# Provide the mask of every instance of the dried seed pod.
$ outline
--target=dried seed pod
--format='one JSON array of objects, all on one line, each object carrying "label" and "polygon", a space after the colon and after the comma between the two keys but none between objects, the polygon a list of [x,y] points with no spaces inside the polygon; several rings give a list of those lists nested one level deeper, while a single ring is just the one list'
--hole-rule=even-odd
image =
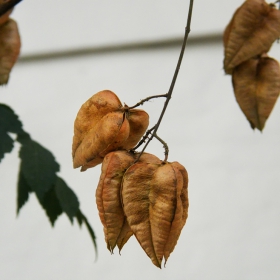
[{"label": "dried seed pod", "polygon": [[115,151],[106,155],[102,164],[102,171],[96,193],[96,201],[100,218],[104,228],[105,241],[106,241],[108,250],[112,253],[116,245],[117,245],[120,251],[133,233],[128,225],[126,218],[123,211],[120,195],[120,192],[123,175],[125,171],[135,160],[135,155],[126,151]]},{"label": "dried seed pod", "polygon": [[86,134],[107,114],[115,111],[121,108],[122,104],[116,94],[111,91],[107,90],[103,90],[95,94],[84,103],[81,107],[78,113],[74,123],[74,133],[72,149],[72,155],[74,156],[76,150],[81,143]]},{"label": "dried seed pod", "polygon": [[188,180],[186,170],[178,163],[163,163],[158,159],[151,155],[146,154],[145,157],[141,157],[140,160],[130,167],[125,173],[123,179],[122,191],[123,207],[129,225],[141,246],[152,261],[157,267],[161,267],[162,260],[164,256],[166,262],[170,254],[173,250],[176,244],[187,217],[188,204],[187,189]]},{"label": "dried seed pod", "polygon": [[113,112],[105,115],[85,136],[83,140],[74,153],[73,158],[73,164],[75,168],[82,166],[81,171],[84,171],[88,168],[93,167],[102,162],[105,155],[110,152],[119,149],[127,139],[129,135],[129,124],[127,120],[122,112]]},{"label": "dried seed pod", "polygon": [[280,11],[275,8],[274,5],[268,4],[263,0],[247,0],[235,13],[231,21],[224,32],[224,46],[225,48],[224,69],[227,74],[231,74],[234,67],[253,57],[268,51],[273,43],[280,35]]},{"label": "dried seed pod", "polygon": [[13,9],[13,8],[9,10],[4,14],[0,17],[0,26],[7,22],[11,13],[12,13]]},{"label": "dried seed pod", "polygon": [[129,136],[127,140],[124,144],[122,148],[127,150],[131,149],[136,146],[136,145],[144,134],[148,127],[149,123],[149,115],[143,110],[136,109],[132,109],[127,112],[126,117],[128,120],[130,127],[130,131]]},{"label": "dried seed pod", "polygon": [[0,26],[0,85],[7,84],[9,77],[10,72],[16,61],[18,57],[20,50],[21,45],[20,40],[19,32],[18,31],[17,24],[14,20],[10,19],[7,22]]},{"label": "dried seed pod", "polygon": [[188,216],[188,208],[189,204],[188,197],[188,174],[185,168],[180,163],[176,162],[172,162],[171,164],[176,176],[177,182],[177,202],[175,214],[172,223],[172,227],[170,231],[168,239],[164,248],[164,258],[166,263],[170,255],[173,251],[176,245],[180,235],[181,231],[185,224]]},{"label": "dried seed pod", "polygon": [[241,109],[250,123],[252,128],[256,128],[261,131],[264,127],[265,123],[273,108],[279,95],[280,89],[280,72],[279,63],[275,60],[264,55],[259,58],[254,58],[247,61],[236,67],[233,72],[232,79],[236,99]]}]

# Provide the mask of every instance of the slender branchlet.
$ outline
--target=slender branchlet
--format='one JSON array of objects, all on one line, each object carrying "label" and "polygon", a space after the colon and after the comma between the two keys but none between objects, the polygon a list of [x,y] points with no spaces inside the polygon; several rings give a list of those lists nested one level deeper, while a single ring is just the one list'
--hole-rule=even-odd
[{"label": "slender branchlet", "polygon": [[132,150],[138,149],[137,148],[144,143],[146,143],[145,144],[142,150],[137,158],[135,162],[137,162],[149,144],[151,140],[155,137],[156,138],[162,143],[164,144],[165,152],[165,157],[164,161],[167,161],[168,156],[168,152],[169,150],[167,145],[162,139],[157,136],[157,131],[159,127],[166,110],[169,102],[171,98],[173,91],[177,78],[183,58],[184,54],[189,33],[190,33],[191,20],[192,16],[193,4],[194,0],[190,0],[189,7],[187,22],[185,29],[185,32],[182,45],[181,50],[177,64],[171,83],[170,87],[167,94],[152,96],[142,100],[134,106],[129,108],[134,108],[141,105],[145,102],[153,98],[163,97],[167,97],[166,98],[162,111],[158,120],[156,124],[152,128],[148,130],[136,147]]}]

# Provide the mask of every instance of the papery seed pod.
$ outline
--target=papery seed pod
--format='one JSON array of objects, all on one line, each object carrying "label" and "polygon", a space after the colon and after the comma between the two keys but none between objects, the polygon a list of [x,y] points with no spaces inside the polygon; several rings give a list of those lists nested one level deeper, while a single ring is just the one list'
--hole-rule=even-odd
[{"label": "papery seed pod", "polygon": [[122,112],[113,112],[105,115],[85,136],[83,140],[74,153],[73,158],[73,162],[74,168],[81,167],[81,171],[84,171],[88,168],[93,167],[102,162],[105,155],[110,152],[118,149],[127,139],[129,135],[129,124],[127,120]]},{"label": "papery seed pod", "polygon": [[120,251],[133,233],[128,225],[126,218],[123,211],[120,195],[120,192],[123,175],[125,171],[135,160],[135,155],[126,151],[115,151],[106,155],[102,164],[102,171],[97,189],[96,190],[96,201],[100,218],[104,228],[105,241],[106,241],[108,250],[112,253],[116,245],[117,245]]},{"label": "papery seed pod", "polygon": [[17,24],[14,20],[10,19],[7,22],[0,26],[0,85],[7,84],[9,77],[10,72],[16,61],[18,57],[20,50],[21,45],[20,40],[19,32],[18,31]]},{"label": "papery seed pod", "polygon": [[224,44],[225,50],[224,69],[227,74],[231,74],[234,67],[253,57],[268,51],[273,43],[280,35],[280,11],[275,8],[274,5],[267,4],[264,0],[246,0],[243,5],[238,8],[224,33]]},{"label": "papery seed pod", "polygon": [[241,109],[250,123],[252,128],[256,128],[261,131],[264,127],[265,123],[271,112],[275,104],[280,92],[280,72],[279,63],[275,60],[264,55],[260,58],[256,58],[248,60],[235,68],[232,76],[232,80],[236,99]]},{"label": "papery seed pod", "polygon": [[185,168],[180,163],[176,162],[172,162],[171,165],[175,173],[177,181],[177,202],[175,214],[172,223],[172,227],[169,234],[169,237],[164,248],[164,258],[166,263],[170,255],[173,251],[176,245],[180,235],[181,231],[185,224],[188,216],[188,208],[189,204],[188,197],[188,174]]},{"label": "papery seed pod", "polygon": [[13,8],[9,10],[4,14],[0,17],[0,26],[7,22],[11,13],[12,13],[13,9]]},{"label": "papery seed pod", "polygon": [[74,123],[74,133],[72,149],[72,155],[74,155],[76,150],[80,144],[87,133],[107,114],[115,111],[121,108],[122,104],[116,94],[111,91],[107,90],[103,90],[95,94],[84,103],[81,107],[78,113]]},{"label": "papery seed pod", "polygon": [[158,159],[150,158],[155,156],[145,154],[145,157],[141,157],[139,161],[132,165],[125,173],[123,178],[122,193],[123,207],[129,225],[134,234],[141,246],[152,261],[160,269],[163,257],[167,260],[170,254],[173,250],[176,244],[182,229],[186,221],[188,207],[187,186],[188,182],[186,169],[178,163],[163,163]]},{"label": "papery seed pod", "polygon": [[127,150],[131,149],[136,146],[136,145],[144,134],[148,127],[149,123],[149,115],[143,110],[136,109],[132,109],[127,112],[126,117],[128,120],[130,128],[130,131],[129,136],[127,140],[124,144],[122,148]]},{"label": "papery seed pod", "polygon": [[126,105],[122,107],[121,103],[116,95],[112,91],[105,90],[93,95],[88,101],[83,104],[78,113],[74,125],[74,132],[72,148],[72,155],[74,168],[82,166],[81,172],[88,168],[93,167],[102,162],[104,156],[108,153],[114,150],[123,149],[128,150],[133,148],[139,141],[144,134],[149,124],[149,116],[145,111],[136,109],[129,109]]}]

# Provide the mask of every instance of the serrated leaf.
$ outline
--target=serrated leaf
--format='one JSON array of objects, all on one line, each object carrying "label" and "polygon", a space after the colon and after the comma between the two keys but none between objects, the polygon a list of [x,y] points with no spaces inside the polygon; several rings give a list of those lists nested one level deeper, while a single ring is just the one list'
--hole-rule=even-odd
[{"label": "serrated leaf", "polygon": [[22,146],[20,150],[19,155],[22,161],[21,167],[22,173],[27,183],[30,187],[36,194],[40,200],[43,200],[44,195],[54,186],[57,177],[55,173],[59,171],[59,165],[56,161],[52,153],[46,149],[36,142],[27,137],[20,140]]},{"label": "serrated leaf", "polygon": [[87,228],[92,240],[94,247],[96,255],[96,259],[97,257],[97,248],[96,237],[92,228],[87,219],[81,211],[80,209],[79,209],[76,215],[76,217],[80,224],[80,221],[84,222]]},{"label": "serrated leaf", "polygon": [[1,128],[4,132],[5,131],[18,134],[23,132],[22,125],[21,121],[18,118],[18,117],[10,107],[4,104],[0,103],[0,120]]},{"label": "serrated leaf", "polygon": [[60,205],[62,209],[67,215],[72,223],[73,223],[73,219],[76,215],[78,210],[79,210],[79,202],[77,197],[73,191],[68,187],[64,180],[59,177],[58,176],[55,185],[55,189],[56,195],[59,201]]},{"label": "serrated leaf", "polygon": [[30,194],[31,190],[26,181],[23,175],[20,170],[18,178],[17,191],[17,214],[19,214],[19,212],[22,207],[27,201],[29,197],[29,192]]},{"label": "serrated leaf", "polygon": [[44,195],[43,199],[42,199],[37,196],[38,199],[43,208],[44,208],[47,215],[53,227],[54,225],[54,224],[59,215],[63,214],[61,213],[63,212],[58,199],[54,188],[52,188]]},{"label": "serrated leaf", "polygon": [[80,227],[81,227],[83,222],[83,218],[81,214],[80,210],[79,210],[76,215],[77,216],[75,216],[77,220]]},{"label": "serrated leaf", "polygon": [[10,153],[12,150],[14,146],[14,141],[6,132],[1,129],[0,130],[0,163],[3,158],[5,153]]},{"label": "serrated leaf", "polygon": [[14,146],[13,144],[14,140],[12,139],[8,133],[21,133],[23,132],[22,128],[22,124],[19,120],[17,116],[13,111],[11,108],[4,104],[0,104],[0,162],[4,156],[5,153],[10,153],[12,150]]}]

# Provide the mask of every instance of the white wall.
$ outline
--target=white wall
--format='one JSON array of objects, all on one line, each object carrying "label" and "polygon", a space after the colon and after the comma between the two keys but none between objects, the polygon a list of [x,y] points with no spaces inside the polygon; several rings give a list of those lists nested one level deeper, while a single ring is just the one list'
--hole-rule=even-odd
[{"label": "white wall", "polygon": [[[182,232],[180,239],[165,268],[161,270],[155,268],[133,237],[125,246],[120,257],[116,251],[113,256],[107,251],[95,203],[95,188],[99,179],[100,165],[83,173],[72,169],[71,148],[74,118],[81,104],[97,91],[108,88],[115,91],[123,102],[132,105],[147,96],[164,93],[168,90],[179,53],[179,48],[161,49],[101,54],[72,58],[16,64],[8,86],[1,89],[0,101],[14,108],[34,140],[38,141],[53,152],[61,166],[60,174],[75,191],[79,197],[82,209],[93,226],[98,239],[98,260],[94,262],[95,256],[91,241],[85,228],[79,229],[78,225],[71,226],[65,214],[60,217],[52,230],[43,211],[33,195],[16,219],[16,180],[19,162],[17,158],[18,147],[0,163],[0,184],[2,193],[0,197],[0,279],[40,280],[59,279],[128,279],[195,279],[280,279],[280,224],[279,220],[280,178],[279,169],[280,161],[279,132],[280,112],[279,101],[275,107],[263,132],[252,131],[235,100],[232,91],[230,77],[224,75],[222,68],[222,44],[192,46],[187,49],[172,99],[158,134],[169,144],[170,152],[169,160],[181,162],[188,170],[190,179],[189,188],[190,205],[188,222]],[[180,1],[166,1],[166,8],[162,2],[135,1],[135,6],[129,1],[116,1],[110,6],[108,1],[83,1],[83,8],[79,7],[81,2],[51,1],[33,1],[29,0],[19,5],[15,13],[22,31],[23,54],[53,50],[137,40],[180,36],[183,27],[188,3]],[[194,9],[193,32],[221,31],[227,19],[242,1],[216,1],[208,2],[196,1]],[[144,106],[151,116],[151,125],[155,122],[162,106],[163,100],[154,100]],[[162,145],[154,140],[147,150],[163,158]],[[79,31],[73,21],[83,26],[91,26],[91,30]],[[38,37],[39,27],[46,28],[46,37]],[[274,57],[280,59],[279,45],[273,48]],[[53,14],[48,12],[52,3],[58,6]],[[117,21],[119,13],[132,15]],[[91,18],[90,9],[96,14]],[[106,13],[106,25],[102,20]],[[46,15],[53,18],[48,22]],[[93,22],[98,21],[98,29]],[[156,21],[152,15],[158,16]]]}]

